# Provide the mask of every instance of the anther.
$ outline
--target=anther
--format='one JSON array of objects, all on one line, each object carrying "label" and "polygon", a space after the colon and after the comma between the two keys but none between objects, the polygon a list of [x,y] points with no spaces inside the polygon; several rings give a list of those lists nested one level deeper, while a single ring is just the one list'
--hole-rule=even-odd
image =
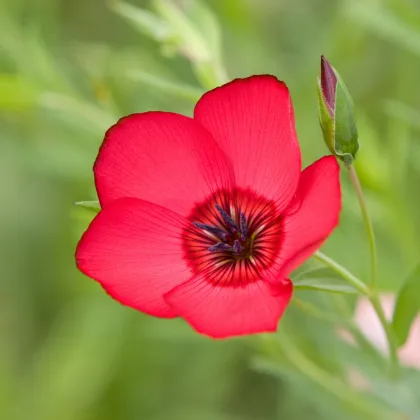
[{"label": "anther", "polygon": [[231,251],[233,250],[232,246],[222,242],[219,242],[209,247],[208,250],[211,252],[216,252]]},{"label": "anther", "polygon": [[195,226],[200,229],[210,233],[214,235],[218,238],[223,241],[226,241],[227,238],[229,234],[222,229],[218,227],[209,225],[203,223],[197,222],[193,222],[194,226]]},{"label": "anther", "polygon": [[243,249],[243,248],[238,240],[235,240],[233,245],[233,249],[236,254],[240,254],[240,253]]},{"label": "anther", "polygon": [[243,241],[245,241],[247,237],[248,231],[248,229],[245,214],[242,212],[240,215],[240,221],[241,239]]},{"label": "anther", "polygon": [[217,204],[215,206],[217,210],[220,214],[232,232],[234,233],[239,231],[239,229],[237,225],[230,215],[222,208]]}]

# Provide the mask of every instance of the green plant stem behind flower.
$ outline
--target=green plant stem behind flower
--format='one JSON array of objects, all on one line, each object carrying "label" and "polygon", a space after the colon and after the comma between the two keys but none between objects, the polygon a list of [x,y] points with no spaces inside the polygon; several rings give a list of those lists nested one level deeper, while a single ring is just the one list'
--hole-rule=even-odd
[{"label": "green plant stem behind flower", "polygon": [[280,338],[274,335],[265,334],[261,337],[271,348],[273,353],[280,351],[284,354],[288,362],[292,364],[296,370],[318,385],[323,388],[343,402],[348,404],[358,411],[373,419],[379,419],[387,420],[393,419],[396,417],[390,413],[382,406],[366,398],[344,383],[338,378],[333,376],[318,366],[304,354],[300,350],[289,337],[285,336]]},{"label": "green plant stem behind flower", "polygon": [[368,211],[366,202],[360,182],[356,171],[354,165],[348,165],[349,175],[350,180],[353,186],[357,196],[361,210],[362,215],[365,226],[366,231],[368,238],[370,250],[371,267],[370,286],[374,287],[376,280],[376,272],[377,260],[375,239],[374,234],[373,227]]},{"label": "green plant stem behind flower", "polygon": [[386,335],[388,345],[390,366],[389,371],[390,377],[394,379],[398,377],[399,373],[399,362],[397,350],[398,346],[397,340],[392,327],[392,324],[387,320],[378,296],[377,292],[369,289],[364,283],[345,268],[329,257],[320,252],[315,252],[314,258],[328,266],[332,269],[344,279],[359,290],[362,295],[366,295],[370,301],[378,317]]}]

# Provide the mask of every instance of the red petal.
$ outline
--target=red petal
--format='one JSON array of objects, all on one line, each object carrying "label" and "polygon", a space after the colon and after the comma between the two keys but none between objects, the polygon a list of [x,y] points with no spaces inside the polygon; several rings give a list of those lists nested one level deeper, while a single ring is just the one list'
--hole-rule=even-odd
[{"label": "red petal", "polygon": [[192,119],[178,114],[162,112],[149,112],[141,114],[134,114],[122,119],[107,132],[94,167],[96,185],[100,201],[102,205],[121,197],[135,197],[159,204],[187,216],[196,201],[200,201],[219,188],[229,188],[232,170],[220,148],[209,133],[198,123]]},{"label": "red petal", "polygon": [[204,95],[196,105],[194,117],[209,130],[228,156],[233,164],[237,186],[244,188],[249,187],[270,199],[274,199],[278,202],[280,210],[284,209],[290,201],[297,187],[301,169],[301,156],[294,123],[294,114],[291,100],[288,89],[284,83],[280,82],[273,76],[254,76],[246,79],[237,79]]},{"label": "red petal", "polygon": [[292,295],[292,283],[287,279],[283,282],[274,286],[261,280],[242,287],[221,287],[209,282],[198,276],[177,287],[165,295],[165,299],[178,314],[191,324],[194,329],[201,333],[214,338],[221,338],[256,333],[276,331],[279,318],[281,317]]},{"label": "red petal", "polygon": [[320,159],[305,169],[302,173],[296,195],[284,214],[284,234],[280,257],[284,262],[280,275],[287,275],[307,259],[319,248],[339,222],[339,215],[341,207],[341,197],[339,177],[339,166],[334,156],[328,156]]},{"label": "red petal", "polygon": [[110,203],[98,214],[80,240],[76,252],[76,259],[78,267],[83,273],[99,282],[111,296],[123,304],[158,317],[173,317],[177,314],[165,303],[162,295],[186,280],[189,275],[182,256],[181,236],[184,220],[181,216],[169,210],[142,200],[131,198],[123,198]]}]

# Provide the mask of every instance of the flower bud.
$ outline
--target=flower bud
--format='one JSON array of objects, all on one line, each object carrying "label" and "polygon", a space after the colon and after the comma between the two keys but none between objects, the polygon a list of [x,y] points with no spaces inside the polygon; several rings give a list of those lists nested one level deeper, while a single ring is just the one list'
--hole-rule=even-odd
[{"label": "flower bud", "polygon": [[324,139],[331,153],[336,156],[347,164],[351,164],[354,160],[359,149],[358,136],[354,115],[354,107],[353,102],[347,89],[336,70],[331,66],[323,55],[321,58],[321,77],[318,81],[318,96],[320,124],[323,132]]}]

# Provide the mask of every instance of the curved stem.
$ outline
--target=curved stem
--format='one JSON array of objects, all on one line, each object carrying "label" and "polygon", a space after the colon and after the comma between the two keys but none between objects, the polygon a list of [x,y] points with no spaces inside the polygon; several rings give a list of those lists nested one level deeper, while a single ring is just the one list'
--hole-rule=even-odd
[{"label": "curved stem", "polygon": [[328,266],[359,291],[362,295],[369,295],[370,291],[366,284],[364,283],[355,276],[345,268],[332,259],[327,256],[321,252],[318,251],[312,256],[317,260],[323,263]]},{"label": "curved stem", "polygon": [[379,319],[387,337],[389,353],[390,365],[390,376],[393,378],[397,377],[399,373],[398,345],[396,337],[392,328],[391,324],[386,317],[378,295],[375,293],[368,297]]},{"label": "curved stem", "polygon": [[376,272],[377,260],[375,239],[374,234],[373,227],[368,211],[366,202],[360,182],[356,171],[353,165],[348,165],[349,175],[350,180],[355,190],[359,203],[368,238],[370,251],[371,267],[370,285],[374,287],[376,280]]},{"label": "curved stem", "polygon": [[291,364],[305,376],[322,387],[327,391],[334,395],[340,400],[350,405],[355,409],[373,418],[390,419],[391,415],[385,411],[383,407],[367,399],[361,394],[349,387],[338,378],[325,371],[316,365],[312,360],[308,359],[292,341],[286,338],[274,341],[272,337],[267,337],[271,342],[281,350]]},{"label": "curved stem", "polygon": [[328,266],[338,274],[345,280],[347,281],[364,295],[367,296],[373,307],[378,317],[386,335],[388,343],[390,364],[390,375],[395,378],[398,374],[399,364],[397,349],[398,351],[398,344],[390,322],[387,320],[378,296],[376,292],[372,292],[363,282],[335,261],[319,251],[314,254],[314,258]]}]

